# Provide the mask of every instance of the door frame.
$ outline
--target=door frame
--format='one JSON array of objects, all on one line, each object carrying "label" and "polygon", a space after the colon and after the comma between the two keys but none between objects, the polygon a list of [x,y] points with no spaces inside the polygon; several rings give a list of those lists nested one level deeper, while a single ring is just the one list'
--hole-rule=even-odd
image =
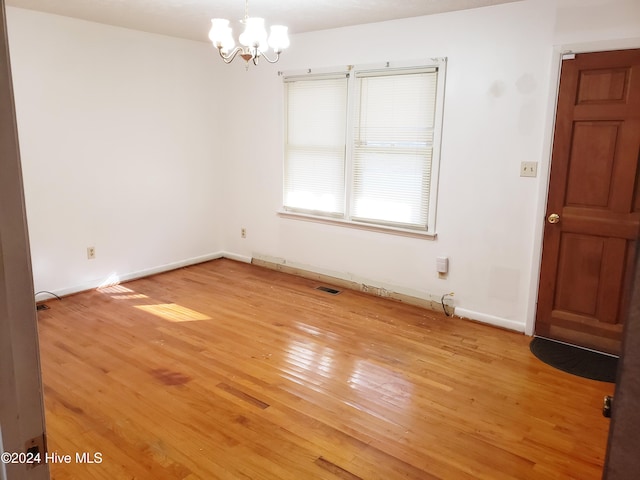
[{"label": "door frame", "polygon": [[560,45],[554,45],[550,68],[549,95],[546,108],[546,125],[543,141],[543,153],[538,170],[540,177],[535,212],[536,223],[534,229],[534,238],[530,284],[526,317],[525,322],[525,335],[534,335],[539,289],[544,229],[546,224],[545,217],[547,205],[556,118],[562,61],[563,56],[568,53],[579,54],[616,50],[635,49],[640,48],[640,38],[625,39]]},{"label": "door frame", "polygon": [[0,479],[43,480],[49,478],[49,469],[44,457],[45,429],[44,412],[37,331],[37,321],[21,169],[10,66],[4,0],[0,0],[0,98],[0,188],[0,313],[0,436],[0,450],[10,453],[23,453],[31,446],[38,445],[41,464],[37,466],[15,463],[0,464]]}]

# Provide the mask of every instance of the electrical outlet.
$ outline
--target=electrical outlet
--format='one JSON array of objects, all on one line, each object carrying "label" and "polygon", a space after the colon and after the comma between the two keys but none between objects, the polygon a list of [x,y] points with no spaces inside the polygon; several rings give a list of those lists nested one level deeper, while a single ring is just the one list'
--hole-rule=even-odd
[{"label": "electrical outlet", "polygon": [[246,228],[241,228],[241,238],[246,238]]},{"label": "electrical outlet", "polygon": [[537,162],[521,162],[521,166],[520,175],[522,177],[536,177],[537,175]]},{"label": "electrical outlet", "polygon": [[96,256],[95,247],[87,247],[87,257],[89,260],[94,259],[95,259]]}]

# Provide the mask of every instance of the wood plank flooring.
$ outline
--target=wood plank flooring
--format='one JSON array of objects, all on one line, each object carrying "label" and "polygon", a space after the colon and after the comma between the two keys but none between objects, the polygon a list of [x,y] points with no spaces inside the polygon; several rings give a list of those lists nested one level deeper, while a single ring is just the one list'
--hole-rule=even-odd
[{"label": "wood plank flooring", "polygon": [[[47,302],[51,308],[38,313],[49,451],[74,457],[70,464],[50,464],[53,479],[303,479],[351,480],[392,479],[598,479],[601,475],[609,423],[601,414],[603,395],[613,394],[613,385],[571,376],[541,363],[528,350],[529,337],[352,291],[332,295],[315,289],[317,282],[230,260],[218,260],[151,277]],[[101,463],[76,463],[75,453],[84,453]]]}]

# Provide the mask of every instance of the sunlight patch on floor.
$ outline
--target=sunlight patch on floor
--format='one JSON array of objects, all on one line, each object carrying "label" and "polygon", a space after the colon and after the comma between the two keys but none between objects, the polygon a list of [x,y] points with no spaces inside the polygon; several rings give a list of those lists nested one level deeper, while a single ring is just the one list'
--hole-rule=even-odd
[{"label": "sunlight patch on floor", "polygon": [[177,304],[156,304],[152,305],[138,305],[134,307],[157,316],[163,319],[173,322],[181,322],[205,320],[211,320],[211,317]]},{"label": "sunlight patch on floor", "polygon": [[117,283],[110,283],[108,282],[117,280],[112,276],[104,282],[103,286],[99,287],[97,290],[101,293],[110,295],[112,299],[122,300],[143,299],[150,298],[144,294],[138,293],[131,289]]}]

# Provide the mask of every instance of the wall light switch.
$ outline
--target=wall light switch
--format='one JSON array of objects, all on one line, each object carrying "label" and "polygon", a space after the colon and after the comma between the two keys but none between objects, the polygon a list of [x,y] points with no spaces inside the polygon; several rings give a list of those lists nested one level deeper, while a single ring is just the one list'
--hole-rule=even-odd
[{"label": "wall light switch", "polygon": [[520,175],[522,177],[536,177],[537,175],[537,162],[521,162],[521,166]]}]

